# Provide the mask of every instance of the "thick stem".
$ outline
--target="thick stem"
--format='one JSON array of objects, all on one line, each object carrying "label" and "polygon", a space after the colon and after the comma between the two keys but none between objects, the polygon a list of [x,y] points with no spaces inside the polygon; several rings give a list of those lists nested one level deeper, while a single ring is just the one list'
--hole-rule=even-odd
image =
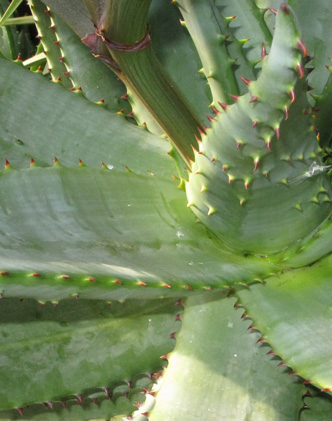
[{"label": "thick stem", "polygon": [[192,148],[198,148],[195,136],[199,136],[199,128],[202,128],[200,120],[177,88],[166,73],[154,54],[151,43],[152,43],[147,25],[147,16],[151,0],[108,0],[106,14],[97,31],[107,46],[120,71],[118,75],[131,91],[136,94],[174,144],[187,164],[189,165],[194,156]]}]

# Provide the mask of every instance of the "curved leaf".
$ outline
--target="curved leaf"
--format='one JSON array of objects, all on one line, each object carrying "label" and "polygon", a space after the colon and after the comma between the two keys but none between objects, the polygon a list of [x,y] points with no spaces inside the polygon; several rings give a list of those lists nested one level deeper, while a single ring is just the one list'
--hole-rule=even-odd
[{"label": "curved leaf", "polygon": [[200,291],[208,288],[222,288],[238,282],[250,282],[274,272],[276,266],[270,264],[264,259],[234,255],[221,246],[217,239],[210,236],[203,226],[195,222],[195,217],[186,206],[185,192],[176,188],[175,182],[166,182],[152,176],[139,176],[132,173],[117,173],[108,169],[100,170],[86,168],[34,168],[18,171],[7,168],[0,175],[0,266],[2,273],[0,285],[5,296],[26,296],[42,299],[59,299],[74,295],[86,298],[123,299],[129,296],[150,298],[167,294],[174,294],[179,298],[193,289]]},{"label": "curved leaf", "polygon": [[331,282],[332,276],[332,257],[330,256],[309,267],[288,271],[276,278],[268,279],[265,285],[253,285],[246,290],[240,290],[237,294],[254,324],[263,333],[263,338],[271,345],[273,349],[295,372],[321,389],[332,390],[332,368],[330,362],[332,358],[332,323],[331,302],[332,286]]},{"label": "curved leaf", "polygon": [[176,350],[169,356],[169,365],[163,378],[160,392],[158,393],[156,406],[149,418],[151,421],[178,420],[185,421],[200,420],[213,421],[217,420],[280,421],[292,421],[296,419],[302,404],[301,397],[305,389],[292,376],[288,376],[283,370],[277,367],[277,361],[266,355],[267,349],[256,344],[258,337],[257,332],[248,332],[248,321],[241,320],[239,312],[233,310],[234,300],[219,296],[190,298],[186,301],[181,331],[177,334]]},{"label": "curved leaf", "polygon": [[119,171],[125,171],[125,165],[136,172],[146,174],[148,170],[168,178],[176,170],[172,160],[167,154],[169,145],[167,141],[151,134],[142,128],[136,127],[127,122],[123,116],[110,114],[102,106],[91,103],[77,94],[67,91],[63,87],[45,80],[41,75],[34,74],[18,65],[0,57],[0,145],[2,160],[5,156],[15,167],[27,166],[32,156],[39,165],[50,165],[56,156],[63,164],[68,166],[77,165],[78,159],[82,159],[87,165],[100,168],[101,161]]},{"label": "curved leaf", "polygon": [[[28,404],[35,403],[73,400],[77,395],[81,399],[91,397],[102,398],[114,395],[114,402],[119,395],[132,394],[142,391],[142,387],[151,387],[151,375],[162,368],[163,363],[160,357],[173,349],[174,341],[169,335],[178,330],[180,322],[174,319],[181,309],[174,300],[140,301],[120,303],[83,300],[62,300],[56,307],[49,303],[44,306],[33,300],[4,299],[0,302],[0,409],[20,408]],[[113,416],[116,410],[116,405],[107,409],[112,412],[107,417]]]}]

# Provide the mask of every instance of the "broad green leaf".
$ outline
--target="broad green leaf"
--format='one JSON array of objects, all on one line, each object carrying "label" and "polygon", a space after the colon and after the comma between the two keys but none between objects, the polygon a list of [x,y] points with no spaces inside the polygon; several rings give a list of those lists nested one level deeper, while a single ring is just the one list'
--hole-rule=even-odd
[{"label": "broad green leaf", "polygon": [[332,391],[332,367],[330,363],[332,356],[332,323],[331,300],[332,288],[331,284],[332,274],[332,257],[329,256],[309,267],[286,272],[275,278],[268,279],[265,285],[253,285],[249,288],[241,290],[237,294],[247,313],[253,321],[254,325],[262,332],[263,339],[267,341],[275,352],[297,373],[306,380],[312,382],[315,386]]},{"label": "broad green leaf", "polygon": [[186,301],[181,331],[177,334],[176,350],[169,356],[169,365],[162,380],[161,389],[157,396],[156,406],[149,418],[152,421],[163,421],[167,420],[182,421],[202,420],[211,421],[219,420],[236,421],[295,421],[302,405],[301,397],[305,389],[293,376],[288,376],[283,369],[277,367],[278,362],[266,354],[269,349],[255,344],[259,336],[256,332],[248,332],[249,321],[241,320],[241,312],[233,309],[235,301],[216,294],[214,296],[190,298]]},{"label": "broad green leaf", "polygon": [[[28,404],[69,400],[81,395],[80,399],[91,397],[101,398],[114,395],[115,404],[117,395],[134,394],[141,392],[143,387],[151,387],[151,380],[147,377],[162,369],[163,362],[160,357],[172,350],[175,342],[170,335],[178,330],[180,322],[175,320],[176,316],[181,310],[174,300],[127,301],[123,303],[82,300],[62,300],[55,306],[48,302],[44,307],[34,300],[4,299],[0,302],[0,408],[22,408]],[[102,417],[115,416],[114,412]],[[107,410],[117,410],[115,405]]]},{"label": "broad green leaf", "polygon": [[24,296],[42,299],[59,299],[78,294],[81,298],[123,299],[129,296],[137,298],[171,294],[180,297],[195,290],[199,291],[209,288],[222,288],[238,282],[250,282],[274,272],[277,268],[262,258],[237,256],[224,249],[216,238],[210,235],[201,224],[196,223],[194,215],[186,205],[185,193],[177,188],[175,183],[160,180],[153,176],[140,176],[130,173],[119,173],[106,169],[100,170],[85,168],[34,168],[18,171],[7,168],[0,175],[0,266],[2,273],[0,285],[5,296]]},{"label": "broad green leaf", "polygon": [[0,57],[0,146],[2,160],[5,156],[15,167],[27,166],[32,156],[39,165],[50,165],[56,156],[65,166],[77,165],[79,158],[87,165],[100,168],[101,162],[119,171],[125,171],[125,165],[136,172],[147,174],[148,170],[168,178],[176,170],[171,158],[166,154],[170,148],[168,142],[149,133],[142,128],[135,127],[127,122],[123,116],[110,114],[100,105],[92,104],[80,95],[65,90],[61,87],[44,79],[41,75],[33,74],[20,66]]}]

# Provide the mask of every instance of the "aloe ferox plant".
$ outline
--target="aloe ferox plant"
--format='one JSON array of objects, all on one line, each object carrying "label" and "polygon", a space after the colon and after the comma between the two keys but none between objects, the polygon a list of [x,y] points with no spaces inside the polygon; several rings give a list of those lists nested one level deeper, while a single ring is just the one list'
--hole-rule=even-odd
[{"label": "aloe ferox plant", "polygon": [[0,420],[116,420],[127,419],[160,421],[225,420],[275,420],[324,421],[332,419],[332,192],[331,183],[332,85],[329,58],[332,54],[332,11],[329,0],[141,0],[28,0],[28,6],[17,1],[0,0],[0,46],[0,276]]}]

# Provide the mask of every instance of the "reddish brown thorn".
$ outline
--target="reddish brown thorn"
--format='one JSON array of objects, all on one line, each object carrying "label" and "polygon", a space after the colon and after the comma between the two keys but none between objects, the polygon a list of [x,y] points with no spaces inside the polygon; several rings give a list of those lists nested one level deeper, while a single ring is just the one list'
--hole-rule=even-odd
[{"label": "reddish brown thorn", "polygon": [[241,76],[240,77],[242,80],[246,85],[250,85],[251,81]]},{"label": "reddish brown thorn", "polygon": [[320,391],[322,392],[331,392],[332,390],[329,388],[325,388]]},{"label": "reddish brown thorn", "polygon": [[295,93],[294,89],[291,89],[289,93],[291,98],[290,106],[291,105],[295,102]]},{"label": "reddish brown thorn", "polygon": [[243,144],[240,140],[239,142],[236,142],[236,146],[238,150],[242,145]]},{"label": "reddish brown thorn", "polygon": [[289,108],[287,107],[286,106],[284,110],[285,112],[285,119],[287,120],[289,116]]},{"label": "reddish brown thorn", "polygon": [[92,282],[96,282],[96,279],[92,277],[90,277],[89,276],[88,281]]},{"label": "reddish brown thorn", "polygon": [[305,385],[309,385],[312,384],[312,381],[308,380],[307,380],[303,381],[304,386]]},{"label": "reddish brown thorn", "polygon": [[299,74],[301,79],[303,78],[304,74],[304,69],[302,64],[301,62],[297,64],[296,70],[297,70]]},{"label": "reddish brown thorn", "polygon": [[295,375],[299,376],[299,374],[297,372],[293,371],[292,371],[287,374],[289,375]]},{"label": "reddish brown thorn", "polygon": [[220,114],[219,110],[213,106],[211,106],[211,108],[215,115],[216,115]]},{"label": "reddish brown thorn", "polygon": [[63,75],[67,77],[70,77],[70,73],[67,71],[68,72],[64,72]]},{"label": "reddish brown thorn", "polygon": [[138,283],[139,286],[146,286],[147,284],[146,283],[141,281],[141,282]]},{"label": "reddish brown thorn", "polygon": [[76,88],[72,87],[70,88],[69,89],[69,90],[74,91],[76,90],[74,89]]},{"label": "reddish brown thorn", "polygon": [[209,122],[213,122],[214,120],[212,117],[206,114],[206,116],[209,121]]},{"label": "reddish brown thorn", "polygon": [[30,160],[30,166],[33,166],[35,163],[34,159],[31,157]]},{"label": "reddish brown thorn", "polygon": [[3,272],[0,272],[0,275],[3,276],[9,276],[9,272],[5,272],[7,271]]},{"label": "reddish brown thorn", "polygon": [[23,408],[16,408],[18,412],[19,412],[22,417],[23,415]]},{"label": "reddish brown thorn", "polygon": [[282,4],[281,5],[281,9],[284,13],[289,14],[289,9],[285,3],[284,3]]},{"label": "reddish brown thorn", "polygon": [[61,77],[59,75],[58,78],[57,77],[56,82],[61,82]]},{"label": "reddish brown thorn", "polygon": [[265,355],[274,355],[272,356],[278,355],[272,350],[271,350]]},{"label": "reddish brown thorn", "polygon": [[21,54],[19,53],[17,57],[16,61],[22,61]]},{"label": "reddish brown thorn", "polygon": [[256,171],[258,167],[259,161],[259,160],[257,157],[254,162],[254,170],[252,171]]},{"label": "reddish brown thorn", "polygon": [[258,97],[256,96],[252,96],[252,97],[249,103],[253,103],[258,101]]},{"label": "reddish brown thorn", "polygon": [[261,52],[261,56],[262,60],[266,57],[267,53],[266,52],[266,48],[264,43],[262,43]]},{"label": "reddish brown thorn", "polygon": [[122,281],[118,280],[115,280],[114,283],[121,285],[122,285]]},{"label": "reddish brown thorn", "polygon": [[309,405],[308,405],[305,403],[304,402],[301,409],[303,410],[310,409]]},{"label": "reddish brown thorn", "polygon": [[174,332],[170,334],[169,337],[175,339],[176,339],[176,332]]},{"label": "reddish brown thorn", "polygon": [[177,320],[181,321],[182,319],[181,314],[177,314],[175,318],[175,320]]},{"label": "reddish brown thorn", "polygon": [[58,40],[53,42],[55,43],[54,44],[59,47],[59,45],[60,45]]},{"label": "reddish brown thorn", "polygon": [[275,16],[277,14],[277,10],[273,8],[269,8],[268,10],[270,10]]},{"label": "reddish brown thorn", "polygon": [[276,127],[275,132],[277,139],[281,138],[280,137],[280,127],[278,127],[280,126]]},{"label": "reddish brown thorn", "polygon": [[162,286],[166,288],[171,288],[171,285],[170,285],[166,283],[165,282]]},{"label": "reddish brown thorn", "polygon": [[249,186],[249,182],[247,181],[245,181],[244,185],[246,190],[248,190]]},{"label": "reddish brown thorn", "polygon": [[261,338],[256,341],[257,344],[262,343],[266,343],[266,340],[263,338]]},{"label": "reddish brown thorn", "polygon": [[305,57],[307,56],[307,48],[303,42],[302,39],[299,39],[297,43],[298,48],[302,50],[304,58]]},{"label": "reddish brown thorn", "polygon": [[39,273],[33,273],[32,276],[35,277],[39,277],[42,275]]},{"label": "reddish brown thorn", "polygon": [[287,366],[288,368],[288,365],[286,363],[282,362],[281,362],[276,366],[281,367]]},{"label": "reddish brown thorn", "polygon": [[7,158],[5,158],[5,168],[9,167],[10,165],[9,160],[8,162]]},{"label": "reddish brown thorn", "polygon": [[125,116],[127,117],[132,118],[134,118],[134,112],[133,111],[129,113]]},{"label": "reddish brown thorn", "polygon": [[230,94],[228,94],[235,102],[238,101],[239,97],[239,96],[228,93]]},{"label": "reddish brown thorn", "polygon": [[271,139],[267,139],[266,142],[266,146],[269,152],[271,152]]},{"label": "reddish brown thorn", "polygon": [[54,31],[55,31],[55,29],[54,25],[50,25],[52,26],[49,26],[49,30],[50,29]]},{"label": "reddish brown thorn", "polygon": [[60,57],[59,60],[60,62],[64,63],[65,62],[65,58],[64,57]]},{"label": "reddish brown thorn", "polygon": [[128,93],[127,93],[122,96],[120,97],[123,99],[128,100]]},{"label": "reddish brown thorn", "polygon": [[176,303],[175,305],[178,306],[183,306],[183,302],[182,299],[179,299]]},{"label": "reddish brown thorn", "polygon": [[50,14],[50,10],[44,10],[44,13],[48,14],[49,16]]},{"label": "reddish brown thorn", "polygon": [[168,360],[168,354],[164,354],[166,355],[163,355],[159,358],[162,359]]},{"label": "reddish brown thorn", "polygon": [[224,111],[226,111],[228,106],[228,105],[224,103],[218,102],[218,103]]},{"label": "reddish brown thorn", "polygon": [[256,120],[255,119],[252,123],[252,127],[254,128],[258,125],[258,121]]},{"label": "reddish brown thorn", "polygon": [[83,396],[79,394],[77,394],[73,396],[76,396],[78,405],[82,405]]}]

